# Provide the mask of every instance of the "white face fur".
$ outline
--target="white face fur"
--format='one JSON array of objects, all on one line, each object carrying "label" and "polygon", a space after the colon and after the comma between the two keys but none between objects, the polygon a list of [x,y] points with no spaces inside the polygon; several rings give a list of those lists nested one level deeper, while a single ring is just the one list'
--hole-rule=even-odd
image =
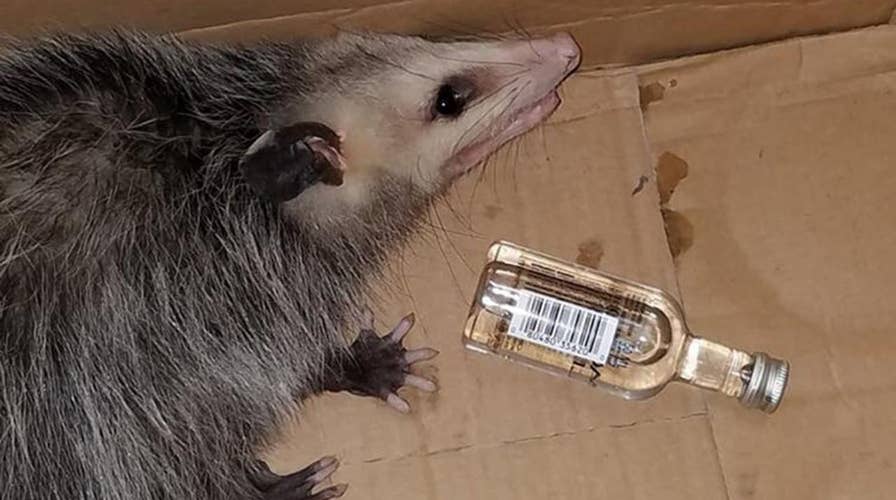
[{"label": "white face fur", "polygon": [[367,202],[383,179],[408,183],[424,194],[433,195],[441,191],[455,179],[478,164],[503,144],[542,122],[560,103],[555,89],[579,65],[580,49],[569,35],[561,34],[553,37],[529,40],[439,43],[418,38],[376,35],[343,35],[336,39],[333,46],[321,48],[316,57],[334,60],[333,83],[301,105],[302,120],[321,122],[343,135],[342,152],[347,166],[341,186],[315,185],[289,203],[304,213],[314,212],[323,217],[357,210]]}]

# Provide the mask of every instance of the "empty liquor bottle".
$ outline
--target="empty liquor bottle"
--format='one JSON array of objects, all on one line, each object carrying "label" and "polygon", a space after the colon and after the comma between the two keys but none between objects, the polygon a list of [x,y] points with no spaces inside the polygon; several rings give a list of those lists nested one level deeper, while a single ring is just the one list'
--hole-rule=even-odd
[{"label": "empty liquor bottle", "polygon": [[771,413],[777,409],[788,382],[789,364],[761,352],[749,353],[694,336],[689,332],[680,306],[674,298],[662,291],[568,262],[505,241],[492,245],[464,331],[464,344],[470,349],[499,356],[568,377],[592,383],[626,399],[643,399],[658,394],[670,381],[682,382],[737,398],[745,406]]}]

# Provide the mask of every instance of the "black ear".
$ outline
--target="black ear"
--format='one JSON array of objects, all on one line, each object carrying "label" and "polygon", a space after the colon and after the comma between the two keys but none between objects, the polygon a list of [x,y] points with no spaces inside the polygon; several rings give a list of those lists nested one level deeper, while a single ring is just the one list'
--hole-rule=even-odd
[{"label": "black ear", "polygon": [[240,167],[248,184],[260,197],[276,203],[286,202],[298,196],[309,187],[320,182],[333,185],[341,184],[343,167],[338,149],[338,136],[327,128],[319,124],[298,124],[283,129],[267,131],[250,146],[240,161]]}]

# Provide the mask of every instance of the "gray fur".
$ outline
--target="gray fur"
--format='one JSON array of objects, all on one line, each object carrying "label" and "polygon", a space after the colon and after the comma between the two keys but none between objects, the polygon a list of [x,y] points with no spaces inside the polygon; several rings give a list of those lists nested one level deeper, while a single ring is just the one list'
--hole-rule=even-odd
[{"label": "gray fur", "polygon": [[344,349],[345,339],[369,295],[367,282],[379,274],[386,258],[416,227],[433,198],[403,179],[382,179],[373,202],[323,233],[301,218],[289,219],[254,198],[239,178],[235,163],[244,151],[284,109],[299,110],[316,89],[358,71],[373,72],[376,52],[404,50],[374,37],[359,53],[357,42],[315,42],[234,47],[193,45],[170,38],[119,32],[105,35],[55,36],[14,44],[0,52],[0,498],[39,499],[258,498],[243,469],[273,429],[305,397],[319,391],[334,353]]}]

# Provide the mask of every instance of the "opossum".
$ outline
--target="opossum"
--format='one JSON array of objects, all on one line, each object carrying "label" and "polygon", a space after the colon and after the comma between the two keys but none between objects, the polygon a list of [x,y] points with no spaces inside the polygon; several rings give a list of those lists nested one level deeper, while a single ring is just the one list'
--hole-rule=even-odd
[{"label": "opossum", "polygon": [[237,44],[189,42],[174,36],[113,29],[99,32],[47,34],[6,44],[0,51],[0,497],[7,499],[276,499],[317,500],[342,496],[347,485],[322,486],[339,464],[330,456],[290,475],[275,475],[256,455],[286,416],[293,414],[305,399],[329,390],[378,397],[402,412],[410,407],[396,392],[405,385],[435,391],[435,383],[411,373],[410,366],[436,356],[432,349],[406,350],[402,341],[414,322],[409,315],[388,335],[376,334],[366,319],[372,284],[383,278],[393,255],[420,227],[426,211],[452,184],[509,140],[539,124],[559,106],[558,86],[579,65],[580,50],[569,34],[533,39],[436,39],[428,37],[344,32],[334,37]]}]

